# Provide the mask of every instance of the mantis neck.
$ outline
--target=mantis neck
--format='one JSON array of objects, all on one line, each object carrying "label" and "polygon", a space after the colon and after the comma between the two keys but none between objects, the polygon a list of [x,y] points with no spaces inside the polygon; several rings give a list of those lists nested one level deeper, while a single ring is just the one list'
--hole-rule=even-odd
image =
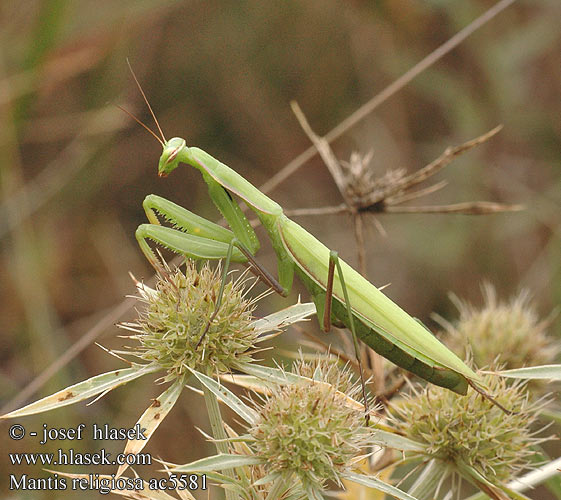
[{"label": "mantis neck", "polygon": [[280,205],[264,194],[234,170],[229,167],[199,148],[193,147],[188,148],[183,148],[177,156],[181,161],[190,165],[209,175],[215,181],[228,191],[239,197],[249,205],[257,214],[262,213],[280,216],[283,213]]}]

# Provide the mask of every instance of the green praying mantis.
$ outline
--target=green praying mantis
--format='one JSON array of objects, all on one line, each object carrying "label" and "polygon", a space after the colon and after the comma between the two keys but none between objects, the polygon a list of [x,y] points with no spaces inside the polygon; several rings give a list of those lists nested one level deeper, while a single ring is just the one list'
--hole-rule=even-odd
[{"label": "green praying mantis", "polygon": [[[148,195],[142,204],[150,223],[140,225],[136,232],[136,237],[144,254],[156,269],[161,269],[161,263],[147,241],[153,242],[183,256],[198,260],[225,259],[224,280],[230,261],[251,265],[258,276],[285,297],[291,289],[295,272],[309,292],[316,306],[318,319],[323,330],[328,331],[332,324],[343,325],[352,330],[356,345],[356,337],[387,359],[427,381],[460,394],[466,394],[469,385],[483,394],[480,376],[433,336],[431,332],[387,297],[383,293],[307,231],[284,214],[281,206],[263,193],[235,171],[199,148],[188,146],[183,138],[165,139],[163,132],[139,84],[140,90],[157,125],[161,138],[135,117],[131,115],[159,141],[163,148],[158,167],[158,176],[165,177],[182,163],[198,169],[207,185],[210,197],[229,225],[228,229],[205,219],[170,201],[155,195]],[[254,212],[266,231],[277,258],[278,274],[277,280],[256,262],[254,256],[261,246],[252,227],[234,197],[241,199]],[[160,225],[159,217],[165,219],[172,227]],[[215,314],[219,310],[221,297],[217,298]]]}]

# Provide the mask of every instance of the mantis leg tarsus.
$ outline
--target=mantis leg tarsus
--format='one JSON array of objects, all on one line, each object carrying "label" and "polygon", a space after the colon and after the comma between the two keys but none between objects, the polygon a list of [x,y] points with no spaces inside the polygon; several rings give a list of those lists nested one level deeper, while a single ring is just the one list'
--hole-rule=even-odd
[{"label": "mantis leg tarsus", "polygon": [[472,381],[468,379],[468,384],[478,393],[484,398],[491,402],[492,404],[496,406],[506,414],[511,416],[518,413],[507,409],[503,406],[495,399],[489,394],[478,386]]}]

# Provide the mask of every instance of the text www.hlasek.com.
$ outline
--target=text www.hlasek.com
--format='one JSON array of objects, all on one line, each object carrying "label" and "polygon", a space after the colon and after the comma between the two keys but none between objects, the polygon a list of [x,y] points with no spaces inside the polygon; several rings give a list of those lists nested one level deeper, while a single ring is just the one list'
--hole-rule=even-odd
[{"label": "text www.hlasek.com", "polygon": [[59,448],[58,453],[9,453],[9,455],[12,465],[111,465],[151,465],[152,461],[150,454],[146,453],[130,454],[126,454],[120,453],[111,459],[112,454],[103,449],[96,453],[80,453],[70,449],[66,452]]}]

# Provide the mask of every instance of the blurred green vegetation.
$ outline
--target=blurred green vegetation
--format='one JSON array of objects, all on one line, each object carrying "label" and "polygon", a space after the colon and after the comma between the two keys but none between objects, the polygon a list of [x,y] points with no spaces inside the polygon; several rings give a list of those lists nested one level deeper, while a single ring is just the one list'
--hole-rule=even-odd
[{"label": "blurred green vegetation", "polygon": [[[297,100],[316,132],[322,135],[493,4],[489,1],[271,2],[177,2],[167,1],[9,0],[0,4],[0,183],[1,288],[0,403],[7,404],[134,289],[127,272],[149,280],[152,272],[133,239],[136,226],[145,220],[141,202],[148,193],[160,194],[208,218],[218,219],[198,172],[185,168],[166,181],[155,176],[161,146],[114,105],[121,104],[153,126],[126,64],[128,57],[167,135],[180,135],[231,166],[259,186],[310,145],[290,110],[289,100]],[[381,174],[391,168],[419,169],[449,146],[462,143],[502,123],[505,129],[488,143],[462,157],[438,176],[451,184],[426,202],[449,203],[479,199],[526,204],[525,212],[478,217],[455,215],[383,215],[378,218],[388,233],[384,238],[370,224],[367,238],[368,276],[375,284],[393,283],[386,292],[408,311],[426,321],[432,311],[453,316],[448,290],[475,303],[480,300],[480,284],[485,278],[495,284],[501,296],[508,297],[521,287],[528,288],[544,315],[561,302],[561,41],[559,1],[516,2],[333,144],[339,158],[348,159],[352,151],[374,152],[373,167]],[[151,398],[160,391],[142,382],[111,394],[91,407],[80,405],[20,422],[28,427],[106,423],[121,427],[132,426]],[[208,429],[199,397],[180,402],[146,449],[154,455],[185,464],[210,450],[193,426]],[[270,194],[286,208],[317,207],[339,203],[337,189],[317,156]],[[33,399],[90,376],[118,367],[119,362],[91,344],[26,400]],[[300,223],[353,264],[356,260],[351,225],[345,216],[299,218]],[[41,447],[7,440],[7,424],[1,424],[0,494],[12,498],[59,498],[63,493],[8,493],[8,473],[38,474],[38,468],[12,467],[5,451],[52,451],[59,446]],[[113,318],[96,339],[108,347],[120,346]],[[262,261],[272,268],[271,252],[264,239]],[[69,445],[92,450],[95,444],[83,442]],[[63,498],[87,498],[68,491]],[[550,330],[559,336],[559,319]],[[288,302],[271,298],[276,307]]]}]

